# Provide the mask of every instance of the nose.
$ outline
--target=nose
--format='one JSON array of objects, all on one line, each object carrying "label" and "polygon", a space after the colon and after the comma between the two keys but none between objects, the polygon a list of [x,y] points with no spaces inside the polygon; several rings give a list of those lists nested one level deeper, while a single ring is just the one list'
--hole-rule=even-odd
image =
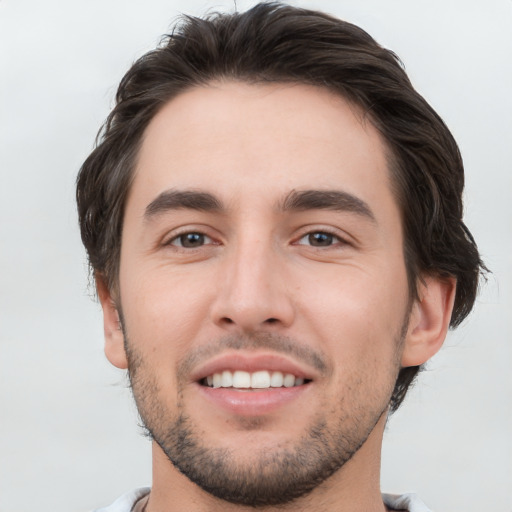
[{"label": "nose", "polygon": [[286,257],[271,247],[271,243],[265,244],[257,240],[253,242],[241,243],[231,249],[223,260],[220,271],[217,277],[218,289],[212,308],[213,322],[223,329],[233,333],[242,331],[248,333],[269,330],[281,330],[292,325],[294,318],[294,307],[290,284],[286,282]]}]

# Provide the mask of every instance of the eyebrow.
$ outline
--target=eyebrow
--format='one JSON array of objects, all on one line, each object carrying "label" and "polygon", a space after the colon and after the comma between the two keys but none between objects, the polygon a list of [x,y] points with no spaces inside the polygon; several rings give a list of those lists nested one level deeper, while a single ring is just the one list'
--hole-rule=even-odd
[{"label": "eyebrow", "polygon": [[[294,211],[321,210],[328,210],[354,213],[370,220],[375,223],[376,219],[368,204],[361,199],[345,191],[333,190],[313,190],[295,191],[290,192],[278,206],[278,210],[285,212]],[[188,209],[207,212],[223,212],[225,208],[221,201],[211,193],[191,190],[167,190],[158,195],[145,209],[144,218],[147,220],[169,211],[181,209]]]},{"label": "eyebrow", "polygon": [[328,210],[353,213],[364,217],[376,224],[376,218],[368,204],[361,199],[345,191],[333,190],[307,190],[303,191],[293,191],[288,194],[279,208],[284,211]]},{"label": "eyebrow", "polygon": [[167,190],[158,195],[145,209],[144,218],[147,220],[171,210],[184,209],[189,209],[210,212],[221,212],[224,208],[220,201],[213,195],[209,193],[189,190]]}]

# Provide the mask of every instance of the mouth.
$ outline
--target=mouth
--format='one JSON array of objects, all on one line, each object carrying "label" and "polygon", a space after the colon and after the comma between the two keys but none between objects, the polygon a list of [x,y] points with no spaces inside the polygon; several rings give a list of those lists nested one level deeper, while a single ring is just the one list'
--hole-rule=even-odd
[{"label": "mouth", "polygon": [[264,352],[227,352],[212,358],[195,368],[190,377],[204,402],[213,406],[216,414],[222,409],[230,415],[250,417],[261,416],[281,411],[283,407],[290,407],[300,399],[306,400],[314,388],[313,384],[319,376],[318,372],[308,364],[280,354]]},{"label": "mouth", "polygon": [[211,388],[227,388],[239,390],[259,390],[277,388],[289,388],[301,386],[309,383],[312,380],[289,373],[279,371],[261,370],[252,372],[241,370],[222,370],[224,371],[212,373],[198,382],[202,385]]}]

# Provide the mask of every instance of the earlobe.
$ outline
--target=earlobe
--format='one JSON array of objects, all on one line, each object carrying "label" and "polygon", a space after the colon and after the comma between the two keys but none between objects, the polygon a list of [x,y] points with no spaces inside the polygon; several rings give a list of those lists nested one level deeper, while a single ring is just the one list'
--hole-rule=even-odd
[{"label": "earlobe", "polygon": [[441,347],[448,331],[455,297],[456,285],[456,278],[445,278],[426,276],[419,284],[418,293],[419,297],[414,303],[410,317],[408,330],[402,355],[402,367],[417,366],[423,364],[436,354]]},{"label": "earlobe", "polygon": [[107,286],[102,276],[97,275],[95,278],[98,296],[100,301],[103,312],[104,333],[105,343],[105,354],[108,360],[117,368],[124,369],[128,367],[126,355],[124,347],[124,335],[121,327],[118,309],[110,291]]}]

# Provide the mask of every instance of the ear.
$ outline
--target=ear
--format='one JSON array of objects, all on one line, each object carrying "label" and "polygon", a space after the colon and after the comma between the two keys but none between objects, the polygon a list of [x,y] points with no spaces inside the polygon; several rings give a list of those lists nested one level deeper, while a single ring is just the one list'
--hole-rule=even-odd
[{"label": "ear", "polygon": [[101,275],[95,275],[97,291],[103,312],[105,346],[104,350],[107,358],[116,368],[125,369],[128,367],[126,355],[124,347],[124,337],[120,322],[119,313],[115,301],[112,296],[111,292],[107,286],[104,279]]},{"label": "ear", "polygon": [[408,330],[402,355],[402,367],[418,366],[429,360],[442,346],[448,330],[455,298],[456,282],[455,278],[443,278],[431,276],[427,276],[419,283],[418,298],[414,303],[410,317]]}]

